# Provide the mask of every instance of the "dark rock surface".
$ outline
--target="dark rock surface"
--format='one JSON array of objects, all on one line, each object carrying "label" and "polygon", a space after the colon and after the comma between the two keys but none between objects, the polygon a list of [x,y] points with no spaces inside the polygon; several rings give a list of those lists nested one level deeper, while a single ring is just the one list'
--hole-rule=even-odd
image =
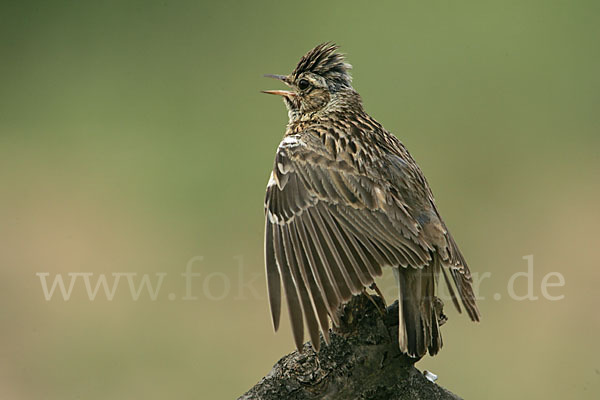
[{"label": "dark rock surface", "polygon": [[414,365],[417,360],[404,355],[399,351],[397,338],[398,310],[397,302],[381,312],[384,308],[382,299],[376,296],[372,296],[378,307],[364,294],[354,298],[343,308],[340,327],[331,332],[331,343],[327,346],[321,338],[321,349],[317,354],[307,342],[304,346],[302,353],[294,352],[280,359],[274,366],[271,372],[239,399],[243,400],[256,399],[341,399],[397,400],[404,399],[458,399],[460,398],[427,379]]}]

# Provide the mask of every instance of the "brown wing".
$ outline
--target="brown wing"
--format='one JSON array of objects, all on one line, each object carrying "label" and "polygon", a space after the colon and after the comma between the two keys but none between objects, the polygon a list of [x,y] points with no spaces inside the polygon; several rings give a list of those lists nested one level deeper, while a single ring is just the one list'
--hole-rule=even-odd
[{"label": "brown wing", "polygon": [[400,189],[407,178],[406,171],[397,170],[392,159],[386,172],[379,173],[359,172],[357,168],[349,163],[332,157],[317,136],[308,133],[285,137],[277,151],[274,169],[267,187],[266,201],[265,256],[268,288],[274,328],[278,329],[281,305],[281,283],[285,293],[295,342],[298,349],[302,346],[305,322],[314,348],[319,348],[319,327],[328,342],[329,317],[337,326],[339,306],[374,282],[375,277],[381,275],[383,266],[422,268],[431,264],[437,250],[435,235],[441,235],[435,229],[436,224],[442,229],[434,206],[425,207],[419,199],[403,198]]},{"label": "brown wing", "polygon": [[[386,156],[387,162],[387,176],[395,187],[403,194],[404,200],[413,205],[412,209],[424,231],[427,242],[434,245],[438,256],[445,282],[449,290],[452,301],[459,313],[462,312],[459,302],[459,298],[472,321],[480,321],[480,315],[475,300],[475,295],[472,288],[472,277],[467,264],[455,241],[443,221],[436,207],[432,192],[424,176],[411,156],[398,139],[389,134],[393,150]],[[453,285],[447,275],[451,276]],[[416,198],[409,198],[416,194]],[[458,293],[457,297],[454,287]]]}]

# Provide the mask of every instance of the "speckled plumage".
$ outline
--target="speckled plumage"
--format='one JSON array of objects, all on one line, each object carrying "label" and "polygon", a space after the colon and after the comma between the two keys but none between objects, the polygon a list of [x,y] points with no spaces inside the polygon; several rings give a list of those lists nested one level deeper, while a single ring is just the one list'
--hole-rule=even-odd
[{"label": "speckled plumage", "polygon": [[301,349],[305,323],[313,346],[319,348],[319,329],[328,341],[329,319],[337,325],[339,306],[374,283],[374,278],[381,275],[383,266],[393,268],[399,286],[400,312],[399,344],[402,351],[414,357],[437,353],[442,345],[435,294],[440,271],[444,277],[456,306],[460,312],[459,297],[471,320],[479,320],[469,268],[437,211],[432,193],[421,170],[401,142],[364,111],[360,97],[351,86],[350,67],[334,45],[326,43],[318,46],[306,54],[289,76],[273,76],[291,87],[291,91],[265,91],[283,96],[290,118],[284,138],[277,150],[274,168],[267,187],[266,200],[265,254],[268,289],[274,327],[279,327],[282,285],[285,293],[296,346]]}]

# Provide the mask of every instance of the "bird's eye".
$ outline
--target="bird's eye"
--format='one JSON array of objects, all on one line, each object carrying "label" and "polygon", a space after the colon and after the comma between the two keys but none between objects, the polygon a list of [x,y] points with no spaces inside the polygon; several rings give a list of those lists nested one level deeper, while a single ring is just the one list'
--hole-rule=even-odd
[{"label": "bird's eye", "polygon": [[310,84],[309,83],[306,79],[302,79],[298,82],[298,86],[300,90],[304,90],[308,88]]}]

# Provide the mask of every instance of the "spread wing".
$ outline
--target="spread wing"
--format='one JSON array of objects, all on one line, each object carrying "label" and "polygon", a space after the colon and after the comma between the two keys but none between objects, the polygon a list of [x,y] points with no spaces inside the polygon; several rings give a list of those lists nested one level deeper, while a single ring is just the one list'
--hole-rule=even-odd
[{"label": "spread wing", "polygon": [[457,251],[438,215],[420,171],[415,170],[400,157],[389,153],[385,168],[365,167],[361,169],[349,161],[331,154],[318,136],[308,133],[285,137],[277,151],[274,168],[267,187],[266,200],[265,255],[268,290],[274,328],[278,329],[281,309],[281,285],[284,290],[296,346],[301,349],[305,323],[314,347],[319,347],[319,328],[328,342],[329,317],[337,326],[339,320],[338,311],[340,306],[373,282],[374,278],[381,275],[383,266],[389,266],[419,269],[431,264],[436,254],[455,269],[450,272],[461,295],[459,284],[464,274],[457,272],[458,282],[454,276],[455,271],[467,270],[463,259],[455,261]]}]

